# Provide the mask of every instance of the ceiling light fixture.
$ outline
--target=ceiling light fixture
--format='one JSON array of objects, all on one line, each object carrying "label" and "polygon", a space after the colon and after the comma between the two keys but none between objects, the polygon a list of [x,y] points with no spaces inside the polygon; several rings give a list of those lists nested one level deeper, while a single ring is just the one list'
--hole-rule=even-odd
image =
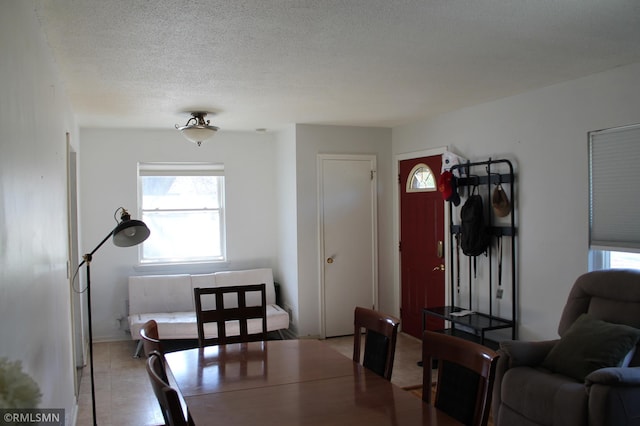
[{"label": "ceiling light fixture", "polygon": [[210,121],[203,118],[207,115],[207,112],[191,112],[192,117],[187,121],[186,125],[182,126],[175,125],[176,129],[180,131],[185,138],[190,141],[195,143],[200,147],[202,142],[207,140],[214,136],[219,129],[218,127],[210,125]]}]

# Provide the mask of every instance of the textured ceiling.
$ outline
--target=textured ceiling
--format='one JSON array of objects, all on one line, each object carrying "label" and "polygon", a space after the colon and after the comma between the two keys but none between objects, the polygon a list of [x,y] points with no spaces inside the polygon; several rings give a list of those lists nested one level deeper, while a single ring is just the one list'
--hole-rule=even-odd
[{"label": "textured ceiling", "polygon": [[223,130],[276,129],[290,123],[308,123],[391,127],[434,115],[640,61],[640,0],[145,0],[32,0],[81,126],[167,128],[186,122],[189,110],[215,111],[211,121]]}]

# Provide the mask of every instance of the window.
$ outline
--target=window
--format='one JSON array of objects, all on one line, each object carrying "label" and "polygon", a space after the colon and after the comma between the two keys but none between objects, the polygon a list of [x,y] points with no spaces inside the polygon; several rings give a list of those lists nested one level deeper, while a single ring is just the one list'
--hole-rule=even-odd
[{"label": "window", "polygon": [[591,250],[590,253],[589,270],[616,269],[635,269],[640,270],[640,253],[618,251],[600,250]]},{"label": "window", "polygon": [[640,188],[636,183],[640,178],[640,169],[637,164],[640,159],[640,124],[592,132],[589,133],[589,176],[590,204],[589,219],[590,269],[629,268],[640,269],[640,227],[638,201],[640,197]]},{"label": "window", "polygon": [[220,164],[188,163],[177,164],[155,163],[140,163],[139,168],[139,188],[142,219],[151,230],[151,235],[141,246],[140,263],[147,264],[225,261],[224,172],[224,166]]},{"label": "window", "polygon": [[427,192],[436,190],[436,186],[435,177],[430,167],[425,164],[421,163],[413,167],[408,177],[406,192]]}]

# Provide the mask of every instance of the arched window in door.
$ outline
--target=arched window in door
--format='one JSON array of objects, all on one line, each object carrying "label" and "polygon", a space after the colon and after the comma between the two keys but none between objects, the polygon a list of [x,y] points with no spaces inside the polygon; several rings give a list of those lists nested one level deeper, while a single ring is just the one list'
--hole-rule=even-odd
[{"label": "arched window in door", "polygon": [[416,192],[430,192],[436,190],[436,182],[435,177],[430,167],[423,163],[415,165],[409,174],[409,178],[407,179],[406,190],[407,193]]}]

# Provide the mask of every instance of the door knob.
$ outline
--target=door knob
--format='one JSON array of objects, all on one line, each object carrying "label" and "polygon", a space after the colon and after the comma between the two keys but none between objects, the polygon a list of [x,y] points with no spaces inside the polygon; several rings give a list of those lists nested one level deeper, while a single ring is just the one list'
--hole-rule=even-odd
[{"label": "door knob", "polygon": [[445,266],[444,264],[440,264],[440,265],[433,268],[433,271],[437,271],[438,270],[443,271],[445,270]]},{"label": "door knob", "polygon": [[333,261],[333,257],[329,257],[328,259],[327,257],[327,262],[328,264],[332,264],[334,260]]}]

